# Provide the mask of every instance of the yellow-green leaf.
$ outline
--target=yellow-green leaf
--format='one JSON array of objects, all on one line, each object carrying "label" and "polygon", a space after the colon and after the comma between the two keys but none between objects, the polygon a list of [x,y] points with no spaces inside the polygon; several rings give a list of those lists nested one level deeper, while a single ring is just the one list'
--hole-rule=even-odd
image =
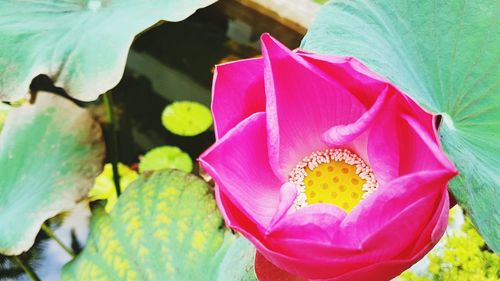
[{"label": "yellow-green leaf", "polygon": [[[110,214],[101,209],[95,210],[91,224],[91,233],[83,252],[74,260],[63,267],[62,280],[94,281],[99,280],[177,280],[181,281],[192,280],[217,280],[219,272],[227,272],[219,267],[235,238],[223,226],[223,221],[218,211],[212,194],[208,185],[196,176],[175,170],[165,170],[142,174],[124,192]],[[231,281],[236,279],[225,279]]]},{"label": "yellow-green leaf", "polygon": [[177,147],[171,146],[163,146],[155,148],[150,151],[142,158],[140,162],[139,167],[140,172],[149,171],[155,171],[165,169],[177,169],[188,173],[192,171],[193,165],[192,161],[189,155]]},{"label": "yellow-green leaf", "polygon": [[212,118],[210,110],[200,103],[189,101],[178,101],[180,102],[175,102],[167,106],[164,110],[162,116],[162,122],[166,129],[167,129],[173,133],[182,136],[192,136],[197,135],[207,130],[212,124]]},{"label": "yellow-green leaf", "polygon": [[[116,189],[113,178],[112,164],[109,163],[104,166],[103,172],[96,178],[95,183],[93,187],[88,194],[90,201],[101,200],[107,200],[105,208],[106,212],[110,212],[117,200]],[[135,180],[138,176],[137,172],[131,169],[127,166],[121,163],[118,163],[118,172],[120,176],[120,188],[122,192],[127,188],[129,184]]]}]

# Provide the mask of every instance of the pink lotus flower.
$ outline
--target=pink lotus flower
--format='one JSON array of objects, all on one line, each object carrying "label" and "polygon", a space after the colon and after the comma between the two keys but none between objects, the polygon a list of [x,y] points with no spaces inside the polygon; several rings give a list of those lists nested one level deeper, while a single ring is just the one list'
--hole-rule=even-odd
[{"label": "pink lotus flower", "polygon": [[434,118],[389,82],[379,77],[353,58],[328,56],[291,51],[267,34],[262,37],[263,57],[218,65],[214,79],[212,108],[217,142],[200,157],[201,166],[215,179],[217,202],[227,225],[243,234],[257,247],[256,270],[260,280],[388,280],[396,276],[420,259],[438,242],[446,227],[449,205],[447,183],[457,172],[442,150],[434,125]]}]

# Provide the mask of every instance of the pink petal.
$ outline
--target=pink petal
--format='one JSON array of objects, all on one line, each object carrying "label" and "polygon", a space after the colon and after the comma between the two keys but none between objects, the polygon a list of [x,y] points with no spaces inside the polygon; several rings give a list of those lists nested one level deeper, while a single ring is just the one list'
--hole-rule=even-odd
[{"label": "pink petal", "polygon": [[[431,114],[427,113],[408,97],[401,95],[395,87],[354,59],[292,52],[268,35],[262,35],[263,58],[219,66],[214,83],[214,101],[212,105],[218,143],[201,156],[202,165],[215,178],[217,203],[228,226],[240,232],[255,245],[259,252],[256,257],[256,271],[260,280],[302,280],[297,275],[315,280],[388,280],[396,276],[427,253],[443,234],[446,227],[449,201],[446,185],[457,171],[442,151]],[[329,146],[341,146],[353,149],[371,165],[381,185],[376,192],[363,201],[349,214],[332,205],[318,204],[294,212],[290,210],[296,195],[295,186],[285,182],[288,173],[298,161],[315,150],[322,150]],[[245,73],[237,78],[233,73]],[[263,91],[265,82],[266,98]]]},{"label": "pink petal", "polygon": [[426,226],[421,232],[419,236],[419,240],[415,241],[412,246],[407,249],[406,252],[401,254],[401,256],[407,256],[416,257],[422,248],[426,248],[429,246],[433,246],[437,244],[445,232],[448,223],[449,203],[449,198],[448,191],[442,194],[438,207],[434,213],[433,217],[429,221]]},{"label": "pink petal", "polygon": [[413,116],[417,121],[418,119],[421,124],[428,135],[432,136],[432,139],[436,140],[437,143],[440,144],[440,138],[435,125],[435,116],[431,113],[427,112],[408,96],[406,95],[401,95],[400,98],[401,99],[400,103],[405,105],[403,106],[404,110],[403,114],[404,113],[408,115]]},{"label": "pink petal", "polygon": [[384,109],[384,113],[378,116],[368,134],[367,143],[367,151],[369,163],[379,183],[384,184],[398,177],[399,173],[400,152],[401,150],[400,143],[401,143],[398,129],[400,121],[399,116],[399,107],[397,102],[398,100],[396,96],[392,96],[387,102],[387,105]]},{"label": "pink petal", "polygon": [[255,270],[257,277],[259,281],[306,281],[306,279],[294,275],[285,271],[274,265],[266,259],[263,255],[256,251],[255,262]]},{"label": "pink petal", "polygon": [[220,188],[216,185],[214,189],[215,197],[218,208],[225,222],[226,226],[228,226],[228,227],[233,224],[232,216],[230,214],[227,205],[227,203],[229,199],[221,193]]},{"label": "pink petal", "polygon": [[[372,245],[375,249],[380,246],[380,240],[376,241],[378,237],[386,238],[394,235],[399,236],[386,240],[395,242],[393,243],[416,240],[410,238],[416,235],[420,235],[423,225],[430,221],[430,217],[435,211],[443,195],[446,191],[447,182],[456,174],[452,171],[443,169],[432,171],[423,171],[401,177],[391,182],[381,186],[372,194],[353,209],[342,223],[344,243],[362,246],[365,250],[369,250]],[[400,228],[396,233],[389,231]],[[389,245],[384,249],[389,249],[393,245]],[[397,251],[397,247],[393,250]]]},{"label": "pink petal", "polygon": [[400,95],[393,95],[384,108],[384,114],[380,114],[374,122],[369,132],[367,147],[368,160],[380,184],[384,184],[400,176],[424,170],[441,169],[446,169],[456,171],[452,163],[447,159],[439,144],[435,131],[432,127],[433,121],[432,116],[422,111],[415,113],[415,109],[408,105],[408,100]]},{"label": "pink petal", "polygon": [[[389,185],[379,188],[376,193],[366,199],[344,218],[319,219],[315,221],[313,216],[309,217],[297,212],[297,220],[290,220],[288,216],[278,223],[266,237],[266,242],[273,246],[273,251],[263,248],[258,248],[268,258],[283,269],[298,275],[313,279],[326,279],[344,274],[383,261],[400,258],[407,258],[414,255],[420,248],[412,248],[415,244],[421,247],[435,243],[437,237],[431,237],[431,230],[438,226],[437,236],[442,235],[443,224],[446,220],[446,214],[443,218],[443,206],[448,206],[446,187],[446,183],[455,174],[447,170],[430,171],[409,175],[394,181]],[[300,210],[306,210],[313,207],[322,205],[318,204]],[[329,212],[322,212],[322,216]]]},{"label": "pink petal", "polygon": [[370,70],[359,61],[352,57],[342,57],[330,56],[319,54],[311,54],[299,49],[298,54],[308,62],[314,65],[319,70],[328,75],[328,73],[335,73],[335,79],[338,81],[366,107],[369,108],[375,101],[381,92],[387,87],[396,88],[391,83],[376,74]]},{"label": "pink petal", "polygon": [[258,112],[265,112],[265,93],[263,75],[263,58],[257,58],[255,59],[249,59],[218,65],[215,69],[213,84],[212,112],[214,117],[214,126],[217,140],[220,138],[240,122],[252,114]]},{"label": "pink petal", "polygon": [[242,212],[235,204],[231,202],[230,198],[226,195],[216,186],[215,191],[219,210],[223,213],[223,217],[225,221],[226,226],[239,232],[249,239],[253,243],[259,243],[263,240],[262,231],[255,222],[249,219],[248,215]]},{"label": "pink petal", "polygon": [[[409,259],[387,260],[381,261],[366,267],[360,268],[360,269],[348,272],[342,275],[331,278],[311,279],[311,281],[352,281],[381,280],[379,281],[391,280],[400,274],[418,261],[421,258],[407,258]],[[420,251],[424,255],[432,248],[428,247]]]},{"label": "pink petal", "polygon": [[275,214],[270,224],[270,228],[271,227],[277,222],[281,220],[290,210],[297,196],[297,186],[291,183],[287,182],[282,185],[282,186],[280,190],[280,200],[277,212]]},{"label": "pink petal", "polygon": [[314,204],[304,208],[300,209],[293,213],[288,215],[274,225],[268,231],[267,239],[272,240],[281,238],[288,239],[294,239],[311,240],[328,243],[334,236],[339,224],[341,223],[346,214],[342,209],[330,204]]},{"label": "pink petal", "polygon": [[405,114],[400,116],[405,122],[406,128],[399,127],[400,131],[400,136],[405,139],[401,142],[405,144],[404,151],[401,151],[400,174],[405,174],[420,170],[431,169],[439,169],[444,168],[454,172],[456,174],[457,170],[447,157],[441,148],[434,135],[434,130],[430,131],[428,124],[423,124],[412,116]]},{"label": "pink petal", "polygon": [[269,165],[266,137],[266,130],[265,113],[255,113],[243,121],[225,135],[200,157],[200,162],[203,167],[214,179],[219,189],[239,208],[252,220],[260,226],[265,228],[269,223],[276,212],[279,202],[279,190],[281,183],[273,173]]},{"label": "pink petal", "polygon": [[445,231],[448,219],[448,208],[449,202],[447,193],[444,193],[438,208],[435,213],[434,216],[425,229],[419,236],[418,240],[407,251],[392,259],[388,260],[381,260],[378,262],[371,265],[354,270],[333,278],[319,279],[313,281],[346,281],[357,280],[361,281],[368,280],[390,280],[398,275],[405,270],[409,268],[418,261],[430,251],[443,235]]},{"label": "pink petal", "polygon": [[364,132],[371,126],[372,126],[375,119],[381,112],[388,98],[388,88],[385,88],[377,98],[374,104],[357,120],[353,123],[344,125],[338,125],[328,129],[323,135],[323,140],[330,146],[342,146],[348,144],[358,137]]},{"label": "pink petal", "polygon": [[357,120],[367,109],[335,79],[335,73],[324,73],[298,55],[288,49],[269,35],[265,34],[261,37],[263,54],[265,63],[264,72],[266,84],[266,107],[268,127],[270,161],[275,173],[284,181],[287,177],[288,172],[304,157],[317,150],[322,150],[327,147],[321,138],[322,134],[332,126],[348,124]]},{"label": "pink petal", "polygon": [[294,263],[298,265],[304,262],[300,260],[287,257],[270,249],[268,244],[265,241],[265,237],[261,235],[261,231],[257,227],[255,223],[248,219],[248,216],[242,212],[237,206],[233,204],[229,198],[222,192],[219,192],[220,203],[225,205],[220,209],[227,213],[228,223],[229,221],[228,227],[232,228],[240,233],[254,244],[258,251],[263,251],[267,254],[279,260],[289,260]]}]

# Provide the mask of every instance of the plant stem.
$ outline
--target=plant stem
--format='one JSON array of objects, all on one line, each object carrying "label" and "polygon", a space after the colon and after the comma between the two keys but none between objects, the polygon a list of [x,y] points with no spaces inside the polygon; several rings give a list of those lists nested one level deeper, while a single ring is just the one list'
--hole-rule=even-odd
[{"label": "plant stem", "polygon": [[118,142],[117,133],[118,129],[116,125],[116,121],[114,117],[113,105],[113,101],[111,96],[109,92],[107,92],[103,95],[103,99],[106,110],[109,123],[110,143],[111,150],[110,154],[110,158],[112,166],[114,183],[117,196],[118,198],[121,194],[120,179],[118,168]]},{"label": "plant stem", "polygon": [[21,267],[26,274],[34,281],[40,281],[40,279],[32,269],[26,264],[17,256],[12,256],[13,260],[17,263],[19,267]]},{"label": "plant stem", "polygon": [[52,239],[64,249],[68,254],[74,258],[76,256],[72,249],[65,245],[53,232],[50,228],[50,227],[43,223],[41,227],[42,230]]}]

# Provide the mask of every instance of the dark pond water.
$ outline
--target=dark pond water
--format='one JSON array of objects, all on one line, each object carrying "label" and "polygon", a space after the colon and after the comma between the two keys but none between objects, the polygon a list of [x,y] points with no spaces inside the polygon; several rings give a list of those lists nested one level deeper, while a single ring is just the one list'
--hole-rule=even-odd
[{"label": "dark pond water", "polygon": [[[223,60],[250,57],[260,54],[258,40],[261,33],[266,31],[265,22],[279,33],[275,36],[284,38],[287,43],[298,46],[300,37],[295,33],[284,26],[277,30],[275,22],[271,19],[260,18],[256,13],[254,19],[259,19],[258,26],[251,22],[244,22],[239,18],[231,19],[240,16],[231,14],[230,7],[224,3],[201,10],[183,22],[176,23],[165,23],[142,34],[134,43],[130,53],[124,78],[113,91],[113,96],[121,112],[120,133],[120,159],[127,164],[137,162],[137,156],[152,148],[167,144],[177,146],[190,154],[194,159],[214,141],[212,129],[195,137],[182,137],[169,133],[161,124],[160,116],[166,105],[176,100],[194,100],[209,106],[210,102],[213,66]],[[250,15],[251,11],[247,10],[245,14]]]}]

